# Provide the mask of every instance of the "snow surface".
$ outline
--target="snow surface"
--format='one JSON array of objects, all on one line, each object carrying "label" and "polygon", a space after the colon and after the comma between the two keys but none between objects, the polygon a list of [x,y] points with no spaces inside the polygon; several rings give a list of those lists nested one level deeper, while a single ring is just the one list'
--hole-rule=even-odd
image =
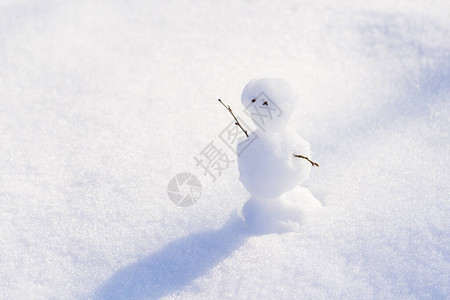
[{"label": "snow surface", "polygon": [[[450,155],[450,26],[448,1],[313,1],[210,1],[52,1],[2,0],[0,4],[0,299],[145,298],[272,298],[450,298]],[[213,183],[193,159],[230,123],[231,117],[217,101],[220,97],[242,117],[240,94],[250,78],[274,77],[287,79],[300,98],[299,108],[291,117],[296,129],[309,142],[320,168],[314,168],[305,185],[325,207],[295,234],[248,235],[235,213],[250,196],[239,181],[236,161]],[[182,172],[194,172],[203,183],[202,197],[194,206],[179,208],[168,199],[166,188],[172,176]]]}]

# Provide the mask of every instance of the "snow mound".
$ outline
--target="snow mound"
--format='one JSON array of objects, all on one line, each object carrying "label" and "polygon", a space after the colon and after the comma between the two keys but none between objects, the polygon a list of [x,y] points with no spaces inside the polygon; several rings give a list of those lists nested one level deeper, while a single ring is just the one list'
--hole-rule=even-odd
[{"label": "snow mound", "polygon": [[291,191],[286,193],[279,197],[274,199],[255,198],[255,197],[250,198],[244,205],[241,213],[247,227],[252,233],[260,234],[293,232],[300,230],[300,225],[305,223],[311,217],[321,208],[320,202],[316,199],[308,189],[299,186]]}]

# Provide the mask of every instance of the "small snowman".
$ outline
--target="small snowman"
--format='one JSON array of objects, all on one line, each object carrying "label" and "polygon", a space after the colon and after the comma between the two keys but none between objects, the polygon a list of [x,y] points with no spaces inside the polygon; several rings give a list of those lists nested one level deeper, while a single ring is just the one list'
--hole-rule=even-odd
[{"label": "small snowman", "polygon": [[320,203],[311,193],[308,189],[300,186],[309,176],[312,165],[317,165],[308,159],[311,153],[309,143],[297,134],[296,130],[288,124],[289,119],[297,101],[292,89],[287,82],[281,79],[264,78],[250,81],[245,87],[242,94],[241,100],[254,121],[259,128],[249,136],[253,143],[248,145],[245,140],[240,142],[237,147],[240,180],[251,195],[250,199],[242,206],[241,215],[250,231],[257,233],[288,232],[297,231],[303,222],[315,211],[321,207]]}]

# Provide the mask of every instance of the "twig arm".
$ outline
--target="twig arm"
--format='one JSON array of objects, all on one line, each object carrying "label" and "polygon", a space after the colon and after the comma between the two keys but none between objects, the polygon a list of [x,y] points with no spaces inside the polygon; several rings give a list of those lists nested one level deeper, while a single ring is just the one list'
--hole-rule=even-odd
[{"label": "twig arm", "polygon": [[241,125],[236,117],[233,113],[231,107],[224,104],[221,99],[218,99],[219,102],[228,110],[235,120],[235,125],[239,126],[246,135],[248,138],[249,136],[247,132]]},{"label": "twig arm", "polygon": [[312,161],[307,157],[305,156],[299,155],[295,155],[294,153],[294,156],[300,158],[305,159],[311,163],[313,167],[314,166],[319,167],[319,164]]}]

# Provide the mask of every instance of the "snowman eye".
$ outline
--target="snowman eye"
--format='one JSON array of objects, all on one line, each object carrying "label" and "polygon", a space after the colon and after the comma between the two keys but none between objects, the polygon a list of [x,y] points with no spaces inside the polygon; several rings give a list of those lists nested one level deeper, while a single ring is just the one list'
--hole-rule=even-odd
[{"label": "snowman eye", "polygon": [[257,99],[252,99],[251,101],[253,104],[256,100]]},{"label": "snowman eye", "polygon": [[266,105],[267,107],[268,103],[267,101],[266,101],[261,105]]}]

